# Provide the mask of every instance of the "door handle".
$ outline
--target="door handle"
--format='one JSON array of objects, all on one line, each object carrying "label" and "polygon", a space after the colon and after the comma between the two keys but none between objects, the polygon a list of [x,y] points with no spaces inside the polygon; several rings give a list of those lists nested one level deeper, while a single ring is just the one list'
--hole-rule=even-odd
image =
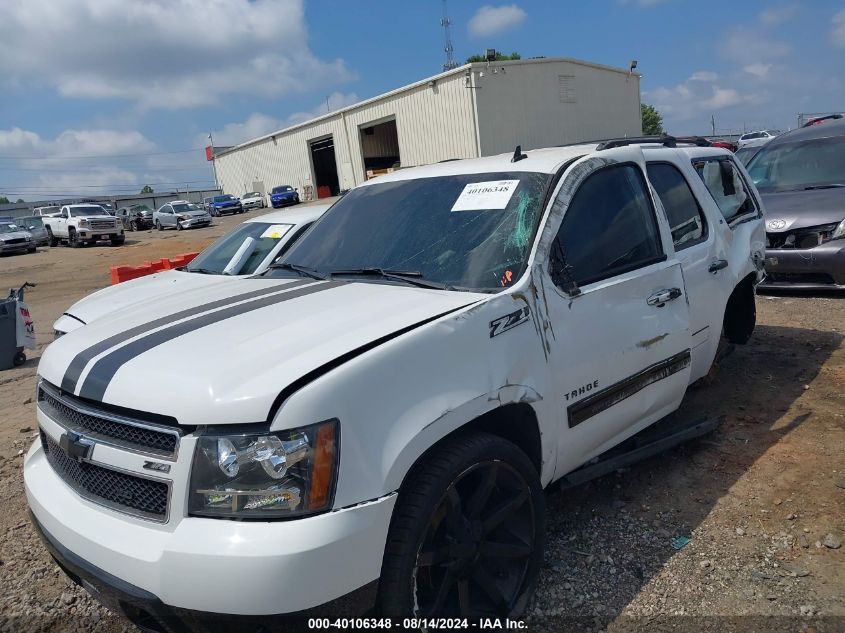
[{"label": "door handle", "polygon": [[728,261],[724,259],[718,259],[713,261],[710,265],[708,269],[709,272],[714,274],[728,266]]},{"label": "door handle", "polygon": [[669,289],[664,289],[657,292],[648,297],[647,302],[649,306],[663,307],[667,302],[675,299],[681,296],[683,292],[678,288],[673,288]]}]

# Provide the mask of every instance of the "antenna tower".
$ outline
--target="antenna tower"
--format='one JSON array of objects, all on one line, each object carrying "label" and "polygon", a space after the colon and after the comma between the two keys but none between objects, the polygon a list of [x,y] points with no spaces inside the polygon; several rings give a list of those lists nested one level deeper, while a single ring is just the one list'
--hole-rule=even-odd
[{"label": "antenna tower", "polygon": [[446,56],[446,60],[443,66],[443,71],[447,71],[456,68],[459,64],[453,59],[453,48],[451,40],[450,29],[451,21],[448,16],[447,0],[442,0],[443,14],[440,23],[444,30],[445,44],[444,49]]}]

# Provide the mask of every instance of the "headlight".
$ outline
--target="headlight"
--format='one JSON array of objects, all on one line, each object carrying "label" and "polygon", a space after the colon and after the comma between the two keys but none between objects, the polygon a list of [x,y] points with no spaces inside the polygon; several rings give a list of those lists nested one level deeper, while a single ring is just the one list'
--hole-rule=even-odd
[{"label": "headlight", "polygon": [[78,224],[80,227],[84,227],[88,226],[89,222],[88,220],[83,218],[79,220]]},{"label": "headlight", "polygon": [[334,493],[339,451],[338,422],[333,420],[292,430],[254,434],[203,435],[199,437],[193,458],[190,491],[190,514],[195,516],[264,519],[295,517],[327,510],[331,507]]},{"label": "headlight", "polygon": [[185,221],[190,219],[190,217],[185,215],[178,215],[177,218],[179,220]]},{"label": "headlight", "polygon": [[840,238],[845,237],[845,220],[841,221],[832,233],[830,239],[836,239]]}]

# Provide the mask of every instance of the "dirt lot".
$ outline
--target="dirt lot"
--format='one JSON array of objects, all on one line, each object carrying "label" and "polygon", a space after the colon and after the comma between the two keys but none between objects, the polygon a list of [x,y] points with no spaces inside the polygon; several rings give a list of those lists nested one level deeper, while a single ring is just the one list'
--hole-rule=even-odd
[{"label": "dirt lot", "polygon": [[[548,491],[549,521],[546,563],[528,622],[529,630],[728,630],[845,631],[845,548],[840,547],[845,529],[845,297],[762,296],[758,298],[758,328],[749,346],[739,347],[722,361],[713,381],[692,388],[680,412],[684,416],[725,415],[723,426],[710,436],[572,491]],[[22,455],[34,437],[34,383],[39,351],[52,340],[52,323],[72,302],[109,283],[108,268],[198,250],[244,218],[219,218],[214,227],[197,231],[129,234],[126,246],[40,249],[38,254],[0,258],[0,289],[28,280],[39,284],[27,297],[41,346],[22,367],[0,373],[0,492],[2,499],[0,566],[0,629],[117,631],[125,626],[65,579],[41,546],[28,521],[21,474]]]}]

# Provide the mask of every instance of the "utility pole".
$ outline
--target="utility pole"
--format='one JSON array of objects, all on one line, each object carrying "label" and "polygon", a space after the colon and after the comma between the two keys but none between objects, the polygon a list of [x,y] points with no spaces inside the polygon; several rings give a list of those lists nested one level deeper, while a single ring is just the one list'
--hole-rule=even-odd
[{"label": "utility pole", "polygon": [[716,137],[716,133],[715,118],[713,114],[711,114],[711,132],[712,136]]},{"label": "utility pole", "polygon": [[444,50],[446,54],[446,60],[442,67],[444,72],[456,68],[459,64],[454,60],[453,53],[453,48],[450,33],[450,29],[451,21],[448,16],[447,0],[442,0],[443,14],[440,23],[444,30],[445,45]]},{"label": "utility pole", "polygon": [[213,138],[211,132],[209,132],[208,137],[211,146],[212,164],[214,176],[215,188],[216,190],[220,190],[216,168],[216,159],[214,151],[214,147]]}]

